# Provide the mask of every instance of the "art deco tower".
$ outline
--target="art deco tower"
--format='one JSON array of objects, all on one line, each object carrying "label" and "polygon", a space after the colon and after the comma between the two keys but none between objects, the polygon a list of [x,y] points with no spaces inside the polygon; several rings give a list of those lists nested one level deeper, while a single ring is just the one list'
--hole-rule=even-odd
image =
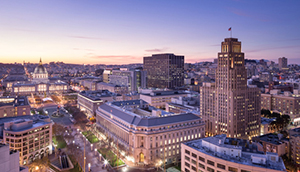
[{"label": "art deco tower", "polygon": [[205,83],[200,89],[200,112],[206,123],[206,135],[227,134],[228,137],[233,137],[246,138],[246,136],[254,136],[259,134],[260,118],[260,96],[259,89],[253,86],[254,87],[247,86],[247,73],[244,64],[244,53],[241,52],[241,42],[239,42],[237,38],[226,38],[221,45],[221,51],[218,55],[218,66],[216,72],[216,83]]}]

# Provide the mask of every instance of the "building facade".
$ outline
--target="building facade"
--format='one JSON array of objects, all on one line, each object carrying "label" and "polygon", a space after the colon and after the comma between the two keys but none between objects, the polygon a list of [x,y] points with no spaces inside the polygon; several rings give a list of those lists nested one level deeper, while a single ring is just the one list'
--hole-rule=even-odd
[{"label": "building facade", "polygon": [[278,59],[278,65],[280,70],[285,69],[287,69],[287,64],[288,64],[287,60],[288,62],[287,58],[283,57],[279,58]]},{"label": "building facade", "polygon": [[119,70],[113,70],[112,73],[109,78],[109,83],[117,85],[123,85],[127,87],[128,87],[128,91],[133,92],[137,92],[139,87],[144,88],[146,88],[146,72],[141,70],[134,70],[123,69]]},{"label": "building facade", "polygon": [[68,91],[68,84],[62,81],[50,82],[48,77],[48,73],[46,69],[42,64],[42,61],[40,60],[39,64],[35,69],[33,74],[32,75],[32,81],[28,82],[15,82],[12,86],[11,91],[12,89],[12,94],[17,95],[32,95],[30,94],[42,95],[56,93],[63,93]]},{"label": "building facade", "polygon": [[271,152],[276,153],[280,156],[287,154],[289,154],[289,143],[288,139],[285,139],[282,134],[276,134],[270,133],[268,134],[262,135],[257,137],[253,137],[252,140],[259,143],[263,146],[263,151],[266,152]]},{"label": "building facade", "polygon": [[20,166],[19,161],[19,155],[18,151],[11,150],[9,149],[9,145],[7,145],[0,143],[0,161],[1,159],[0,166],[1,172],[28,172],[28,169],[29,168]]},{"label": "building facade", "polygon": [[279,90],[275,89],[270,91],[270,94],[261,94],[261,109],[264,109],[276,112],[287,115],[289,115],[293,124],[296,125],[300,124],[300,94],[292,94],[291,92],[287,91],[283,92],[283,93]]},{"label": "building facade", "polygon": [[101,105],[96,112],[97,125],[105,131],[107,137],[112,137],[116,141],[123,145],[126,149],[126,151],[133,162],[147,164],[153,166],[159,162],[171,163],[180,161],[180,143],[204,137],[204,130],[205,126],[200,117],[189,113],[174,115],[150,106],[145,102],[141,100],[129,100],[131,101],[112,102]]},{"label": "building facade", "polygon": [[260,121],[260,94],[259,89],[254,86],[247,86],[247,73],[244,64],[244,53],[241,52],[241,42],[239,42],[237,38],[226,38],[221,46],[221,53],[218,53],[218,67],[217,67],[215,83],[204,83],[200,90],[200,113],[206,124],[206,134],[209,136],[220,134],[228,134],[226,136],[238,138],[245,137],[250,137],[259,135]]},{"label": "building facade", "polygon": [[0,118],[5,117],[12,117],[16,116],[29,115],[30,113],[30,106],[28,100],[26,96],[19,96],[17,97],[0,97]]},{"label": "building facade", "polygon": [[192,141],[186,143],[182,143],[181,148],[181,171],[188,172],[229,172],[227,171],[236,172],[285,172],[286,170],[285,166],[282,159],[278,155],[274,153],[265,153],[258,151],[256,146],[245,141],[232,138],[226,138],[226,135],[217,135],[213,137],[209,137]]},{"label": "building facade", "polygon": [[99,82],[101,83],[97,83],[97,90],[107,90],[114,93],[121,94],[128,94],[129,92],[128,87],[124,86],[117,85],[103,82]]},{"label": "building facade", "polygon": [[20,164],[23,165],[30,163],[34,160],[38,158],[42,158],[42,157],[52,153],[52,123],[49,117],[40,115],[25,115],[27,116],[14,117],[0,118],[0,136],[3,138],[1,143],[8,144],[10,149],[19,151],[20,158],[19,161]]},{"label": "building facade", "polygon": [[171,99],[174,98],[184,97],[188,97],[188,93],[181,91],[152,91],[149,93],[142,93],[140,94],[140,98],[148,103],[152,106],[163,109],[166,108],[167,103],[171,102]]},{"label": "building facade", "polygon": [[120,95],[115,93],[110,92],[107,90],[98,90],[96,91],[83,91],[78,94],[77,99],[77,106],[80,110],[85,112],[87,115],[91,117],[95,115],[96,109],[101,105],[107,102],[116,101],[122,101],[123,99],[124,98]]},{"label": "building facade", "polygon": [[300,165],[300,128],[296,128],[289,130],[290,144],[290,157],[293,162],[298,165]]},{"label": "building facade", "polygon": [[144,69],[147,73],[147,87],[158,88],[173,88],[180,87],[184,85],[184,56],[177,56],[173,54],[153,54],[152,56],[148,57],[144,57],[143,64]]}]

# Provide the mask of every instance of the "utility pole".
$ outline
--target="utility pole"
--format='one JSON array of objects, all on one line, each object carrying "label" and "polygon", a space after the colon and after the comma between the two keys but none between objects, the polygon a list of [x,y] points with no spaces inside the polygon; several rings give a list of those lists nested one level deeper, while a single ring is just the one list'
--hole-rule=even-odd
[{"label": "utility pole", "polygon": [[118,170],[118,162],[119,154],[118,141],[119,139],[117,137],[117,172]]},{"label": "utility pole", "polygon": [[86,166],[86,160],[85,151],[86,143],[86,139],[84,137],[84,172],[86,171],[85,164]]}]

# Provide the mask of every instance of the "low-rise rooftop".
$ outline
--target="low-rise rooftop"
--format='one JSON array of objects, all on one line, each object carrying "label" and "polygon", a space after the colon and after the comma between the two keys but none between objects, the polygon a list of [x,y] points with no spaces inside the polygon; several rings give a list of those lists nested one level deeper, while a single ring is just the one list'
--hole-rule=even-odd
[{"label": "low-rise rooftop", "polygon": [[185,94],[185,95],[189,94],[183,91],[164,91],[158,90],[160,91],[153,91],[147,94],[143,93],[140,94],[153,97],[158,96],[166,96],[170,95]]},{"label": "low-rise rooftop", "polygon": [[[36,127],[42,126],[46,124],[50,124],[51,122],[50,118],[47,116],[41,115],[35,114],[37,115],[27,115],[14,117],[10,117],[0,118],[0,130],[12,131],[16,132],[28,130],[34,128],[38,128]],[[3,132],[0,132],[0,136],[3,137]],[[10,123],[13,125],[8,125],[6,124]]]},{"label": "low-rise rooftop", "polygon": [[[189,147],[194,149],[198,151],[213,157],[218,158],[223,160],[246,165],[269,169],[284,171],[285,167],[282,159],[275,153],[269,153],[264,154],[264,152],[257,151],[255,144],[250,144],[248,140],[244,140],[232,138],[227,138],[226,135],[217,135],[213,137],[208,137],[183,143]],[[221,150],[225,152],[225,148],[231,150],[230,152],[234,151],[241,152],[238,156],[234,156],[231,154],[226,154],[217,150]],[[264,159],[264,161],[256,161],[256,158],[259,158],[259,160]],[[221,149],[214,148],[219,146]],[[268,158],[271,156],[276,159]],[[251,147],[252,151],[249,151]]]},{"label": "low-rise rooftop", "polygon": [[[186,122],[196,120],[201,120],[201,118],[191,113],[175,114],[164,111],[148,105],[149,104],[142,100],[130,100],[128,101],[124,101],[112,102],[106,103],[98,107],[99,111],[103,110],[110,113],[114,116],[132,125],[137,126],[151,127],[170,124]],[[108,115],[103,113],[102,115]]]},{"label": "low-rise rooftop", "polygon": [[276,134],[271,133],[267,134],[259,136],[252,138],[254,140],[259,140],[261,142],[267,142],[274,145],[279,145],[283,144],[282,139],[283,139],[283,135],[281,134]]},{"label": "low-rise rooftop", "polygon": [[101,100],[101,98],[106,97],[120,96],[119,94],[113,93],[107,90],[98,90],[96,91],[83,91],[79,93],[80,95],[85,97],[94,101]]}]

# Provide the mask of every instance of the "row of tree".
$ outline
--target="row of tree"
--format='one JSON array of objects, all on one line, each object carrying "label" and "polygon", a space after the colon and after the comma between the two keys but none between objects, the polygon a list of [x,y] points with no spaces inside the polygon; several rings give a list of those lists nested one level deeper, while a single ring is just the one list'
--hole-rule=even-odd
[{"label": "row of tree", "polygon": [[290,124],[291,120],[289,115],[282,115],[276,112],[271,112],[270,110],[262,109],[261,111],[261,115],[266,118],[275,118],[277,119],[270,124],[273,125],[278,129],[276,130],[280,130],[284,129]]}]

